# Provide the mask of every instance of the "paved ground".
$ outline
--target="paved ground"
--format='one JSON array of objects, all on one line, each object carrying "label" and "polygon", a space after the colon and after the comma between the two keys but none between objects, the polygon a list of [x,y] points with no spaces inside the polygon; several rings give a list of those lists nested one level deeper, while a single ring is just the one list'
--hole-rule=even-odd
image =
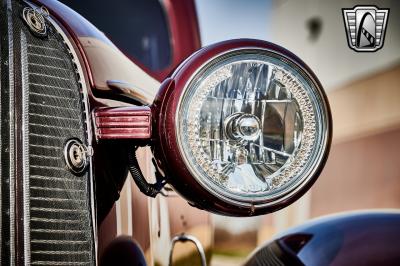
[{"label": "paved ground", "polygon": [[213,255],[210,265],[211,266],[237,266],[242,265],[245,259],[246,258],[231,257],[227,256]]}]

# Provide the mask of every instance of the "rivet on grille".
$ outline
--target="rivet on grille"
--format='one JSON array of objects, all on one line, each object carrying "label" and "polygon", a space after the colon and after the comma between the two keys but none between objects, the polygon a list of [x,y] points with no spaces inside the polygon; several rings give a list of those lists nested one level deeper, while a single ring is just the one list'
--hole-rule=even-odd
[{"label": "rivet on grille", "polygon": [[86,169],[89,161],[88,158],[92,154],[91,149],[90,149],[83,144],[79,139],[70,139],[66,142],[64,150],[64,155],[67,167],[72,173],[77,174],[83,173]]}]

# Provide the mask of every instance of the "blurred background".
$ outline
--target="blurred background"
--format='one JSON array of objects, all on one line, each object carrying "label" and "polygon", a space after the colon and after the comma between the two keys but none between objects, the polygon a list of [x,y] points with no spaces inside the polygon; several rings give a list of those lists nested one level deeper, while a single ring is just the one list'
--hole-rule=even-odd
[{"label": "blurred background", "polygon": [[[276,213],[257,218],[235,218],[213,215],[214,229],[214,253],[211,265],[240,265],[247,254],[259,244],[269,240],[275,234],[289,227],[303,223],[312,218],[339,212],[367,209],[400,208],[400,26],[400,1],[328,1],[306,0],[297,1],[277,0],[197,0],[196,5],[203,45],[233,38],[255,38],[270,41],[280,45],[295,53],[307,63],[319,78],[328,94],[333,116],[333,141],[331,151],[326,166],[318,180],[309,192],[294,204]],[[383,50],[371,53],[358,53],[348,48],[341,8],[352,8],[356,5],[375,5],[381,8],[390,8],[390,12]]]},{"label": "blurred background", "polygon": [[[322,174],[309,192],[291,206],[273,214],[252,218],[236,218],[211,215],[213,234],[205,234],[209,228],[198,226],[202,218],[207,225],[210,217],[206,214],[188,206],[179,196],[170,198],[170,209],[163,198],[149,199],[141,195],[129,177],[119,200],[100,229],[100,237],[111,238],[120,234],[131,235],[145,247],[149,247],[148,232],[133,222],[131,217],[143,219],[138,224],[156,220],[167,221],[170,215],[171,224],[151,224],[150,232],[158,232],[158,239],[167,234],[165,242],[151,239],[156,244],[152,255],[168,252],[169,236],[181,232],[178,225],[196,224],[195,229],[186,231],[197,236],[212,255],[211,266],[239,265],[256,246],[269,240],[278,232],[320,216],[349,211],[368,209],[400,208],[400,6],[400,1],[379,1],[255,0],[195,0],[202,46],[233,38],[255,38],[270,41],[282,46],[293,52],[306,62],[319,78],[328,95],[333,115],[333,142],[329,158]],[[85,16],[108,35],[122,51],[136,58],[148,69],[159,70],[165,68],[172,61],[171,45],[162,12],[153,5],[172,1],[128,0],[118,2],[118,16],[112,16],[108,1],[88,0],[84,2],[72,0],[62,0]],[[352,8],[356,5],[375,5],[380,8],[390,8],[385,40],[383,48],[377,52],[367,53],[357,53],[348,47],[341,8]],[[168,69],[162,73],[166,74],[172,69]],[[193,30],[188,23],[188,31]],[[132,30],[128,35],[124,30]],[[112,229],[117,222],[117,229]],[[150,258],[149,251],[144,251]]]}]

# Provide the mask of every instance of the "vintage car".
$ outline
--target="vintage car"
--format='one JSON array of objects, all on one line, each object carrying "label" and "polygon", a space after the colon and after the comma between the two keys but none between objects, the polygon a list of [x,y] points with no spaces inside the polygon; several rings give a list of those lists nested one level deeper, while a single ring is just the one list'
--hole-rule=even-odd
[{"label": "vintage car", "polygon": [[[328,156],[332,131],[332,121],[328,102],[321,84],[308,66],[295,55],[282,47],[268,42],[250,39],[230,40],[201,48],[194,1],[139,1],[134,12],[111,12],[105,4],[94,12],[77,1],[38,0],[26,1],[3,0],[0,9],[0,89],[0,144],[1,212],[0,249],[2,265],[187,265],[210,263],[213,235],[210,213],[232,216],[251,216],[267,214],[286,207],[302,196],[318,178]],[[372,213],[322,219],[286,232],[257,249],[247,260],[247,265],[298,265],[355,264],[360,256],[365,260],[395,265],[399,260],[399,248],[385,245],[385,240],[399,237],[399,215],[391,213]],[[139,19],[146,16],[150,23],[133,32],[132,39],[126,38],[127,32],[111,30],[124,26],[107,21],[118,15]],[[101,31],[67,5],[71,6],[105,31],[115,44]],[[375,248],[353,248],[369,240],[373,241]]]}]

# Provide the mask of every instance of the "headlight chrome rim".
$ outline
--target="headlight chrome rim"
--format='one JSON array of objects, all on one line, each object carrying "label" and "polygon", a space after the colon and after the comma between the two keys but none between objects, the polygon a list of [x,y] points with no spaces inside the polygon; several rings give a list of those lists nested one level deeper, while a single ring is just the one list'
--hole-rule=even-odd
[{"label": "headlight chrome rim", "polygon": [[[175,136],[179,149],[180,155],[189,171],[196,181],[200,185],[210,193],[223,201],[237,206],[255,208],[264,208],[284,202],[291,198],[313,180],[320,170],[321,163],[323,165],[329,148],[331,129],[331,121],[329,107],[322,87],[318,81],[312,73],[298,61],[274,49],[254,46],[246,46],[225,51],[214,56],[201,65],[190,77],[186,82],[178,101],[175,116]],[[213,65],[217,65],[221,61],[227,58],[234,57],[244,53],[257,54],[272,57],[295,70],[310,86],[313,91],[313,94],[319,98],[321,105],[320,115],[324,115],[325,124],[322,123],[322,134],[320,138],[323,142],[318,144],[318,152],[312,152],[311,156],[317,157],[304,163],[306,166],[297,171],[295,175],[297,175],[296,180],[290,180],[284,185],[269,195],[270,196],[262,195],[257,197],[251,196],[240,196],[230,193],[208,180],[193,166],[184,150],[182,140],[179,134],[181,130],[180,113],[183,101],[188,92],[188,88],[208,69]],[[281,173],[281,169],[276,173]],[[310,94],[307,98],[310,99]]]}]

